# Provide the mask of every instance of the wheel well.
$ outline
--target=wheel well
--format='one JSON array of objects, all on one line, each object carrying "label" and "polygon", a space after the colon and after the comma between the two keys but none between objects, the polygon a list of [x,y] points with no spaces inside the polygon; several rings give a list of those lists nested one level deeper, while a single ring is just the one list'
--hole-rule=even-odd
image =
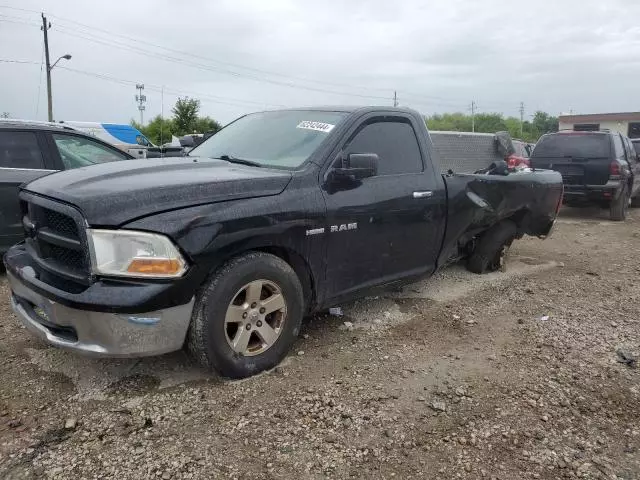
[{"label": "wheel well", "polygon": [[527,231],[529,224],[531,212],[525,209],[523,209],[516,212],[510,217],[504,220],[513,221],[516,225],[518,233],[518,239]]},{"label": "wheel well", "polygon": [[311,270],[305,259],[297,253],[284,247],[269,246],[267,247],[257,247],[250,250],[272,254],[280,258],[289,264],[293,268],[301,282],[303,289],[306,311],[312,310],[316,300],[315,287]]}]

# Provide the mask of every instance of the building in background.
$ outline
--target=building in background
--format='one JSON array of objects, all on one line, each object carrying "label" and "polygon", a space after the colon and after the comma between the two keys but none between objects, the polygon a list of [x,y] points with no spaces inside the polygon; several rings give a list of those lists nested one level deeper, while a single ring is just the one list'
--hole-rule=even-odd
[{"label": "building in background", "polygon": [[564,130],[587,131],[594,131],[604,129],[619,132],[631,138],[640,138],[640,112],[629,112],[625,113],[617,113],[583,114],[578,115],[570,114],[563,114],[559,116],[559,129]]}]

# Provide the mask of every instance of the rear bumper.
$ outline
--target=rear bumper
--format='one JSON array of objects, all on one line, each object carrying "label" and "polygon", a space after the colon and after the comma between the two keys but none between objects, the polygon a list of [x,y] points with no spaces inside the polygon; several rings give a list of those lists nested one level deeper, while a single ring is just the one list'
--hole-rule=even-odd
[{"label": "rear bumper", "polygon": [[611,180],[603,185],[564,185],[564,202],[575,200],[576,201],[609,201],[617,198],[622,190],[622,181],[616,180]]}]

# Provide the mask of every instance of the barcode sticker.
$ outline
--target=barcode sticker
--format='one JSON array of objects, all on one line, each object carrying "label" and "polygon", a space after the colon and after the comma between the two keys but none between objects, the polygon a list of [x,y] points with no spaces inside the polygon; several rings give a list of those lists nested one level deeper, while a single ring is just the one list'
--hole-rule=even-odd
[{"label": "barcode sticker", "polygon": [[336,125],[321,122],[309,121],[303,121],[298,124],[296,128],[305,129],[323,132],[328,134]]}]

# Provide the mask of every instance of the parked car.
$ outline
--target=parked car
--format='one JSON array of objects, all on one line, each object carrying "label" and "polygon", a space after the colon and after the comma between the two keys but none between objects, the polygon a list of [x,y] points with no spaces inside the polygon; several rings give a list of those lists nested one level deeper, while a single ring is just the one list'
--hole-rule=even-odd
[{"label": "parked car", "polygon": [[526,167],[530,167],[530,161],[531,145],[521,140],[512,140],[515,152],[507,157],[507,161],[509,168]]},{"label": "parked car", "polygon": [[616,132],[606,131],[590,131],[586,132],[562,131],[557,133],[543,135],[537,144],[530,159],[532,167],[556,170],[562,174],[564,186],[564,203],[570,206],[599,205],[610,210],[610,219],[617,221],[625,220],[629,204],[638,202],[637,198],[640,193],[640,162],[628,138]]},{"label": "parked car", "polygon": [[550,233],[561,201],[562,181],[558,172],[525,170],[509,174],[504,160],[487,174],[441,175],[422,116],[409,109],[378,107],[271,111],[251,114],[238,119],[196,148],[186,160],[166,158],[100,165],[40,178],[21,189],[26,241],[10,249],[5,256],[14,312],[28,329],[51,344],[71,350],[109,356],[154,355],[179,349],[185,344],[202,364],[230,377],[245,377],[278,364],[292,347],[304,315],[366,294],[374,287],[397,285],[428,275],[454,259],[467,259],[469,269],[477,273],[499,269],[510,243],[524,235],[544,237]]},{"label": "parked car", "polygon": [[62,125],[53,123],[9,120],[1,120],[0,125],[0,254],[5,252],[12,245],[23,239],[22,215],[19,208],[18,193],[18,185],[59,170],[66,170],[106,162],[132,159],[132,156],[97,139]]},{"label": "parked car", "polygon": [[121,124],[97,122],[69,121],[63,121],[64,125],[100,139],[128,153],[136,158],[156,158],[170,156],[183,156],[185,152],[181,145],[168,145],[156,146],[148,139],[134,126],[127,124]]},{"label": "parked car", "polygon": [[638,160],[640,161],[640,138],[638,139],[631,139],[631,141],[634,147],[635,151],[637,155]]},{"label": "parked car", "polygon": [[154,146],[140,131],[131,125],[125,124],[104,123],[100,122],[72,121],[65,121],[60,123],[106,142],[128,153],[136,158],[146,158],[148,148]]}]

